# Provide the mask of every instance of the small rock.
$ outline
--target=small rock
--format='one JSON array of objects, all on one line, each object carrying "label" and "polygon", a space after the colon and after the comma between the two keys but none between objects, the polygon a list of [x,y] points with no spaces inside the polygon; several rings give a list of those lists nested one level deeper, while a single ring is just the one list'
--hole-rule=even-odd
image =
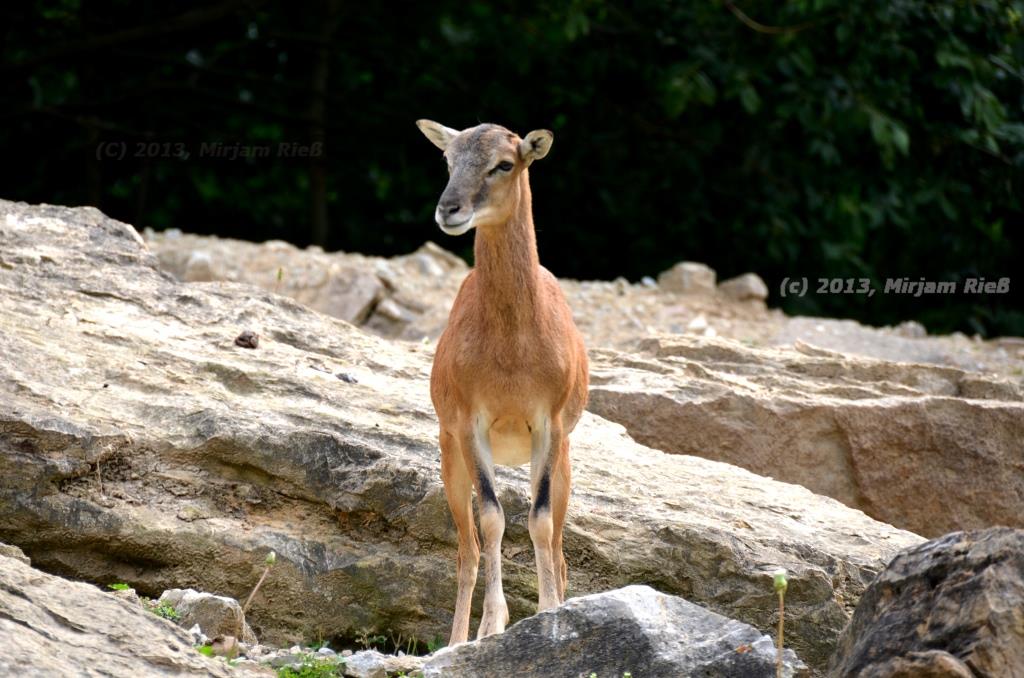
[{"label": "small rock", "polygon": [[[236,670],[241,668],[250,669],[253,674],[260,669],[261,664],[253,659],[243,657],[235,660],[233,664]],[[262,672],[256,675],[263,675]],[[242,675],[246,675],[244,672]]]},{"label": "small rock", "polygon": [[377,304],[373,312],[395,322],[410,322],[415,320],[415,316],[390,298],[385,298]]},{"label": "small rock", "polygon": [[126,601],[133,605],[141,607],[143,606],[142,600],[134,589],[121,589],[119,590],[113,590],[109,591],[109,594],[116,598]]},{"label": "small rock", "polygon": [[240,644],[241,652],[246,656],[250,658],[257,658],[266,654],[267,652],[265,647],[258,643],[249,643],[241,642]]},{"label": "small rock", "polygon": [[396,279],[396,275],[394,270],[389,262],[385,260],[378,260],[374,266],[374,271],[378,278],[389,291],[393,291],[397,286]]},{"label": "small rock", "polygon": [[428,241],[416,251],[420,253],[426,254],[432,257],[440,263],[450,268],[460,270],[467,268],[465,261],[453,253],[448,251],[431,241]]},{"label": "small rock", "polygon": [[200,250],[196,250],[191,253],[186,263],[183,277],[186,282],[206,282],[213,281],[217,279],[214,273],[212,258],[207,252]]},{"label": "small rock", "polygon": [[176,517],[181,520],[187,522],[192,522],[196,520],[202,519],[207,517],[204,511],[195,506],[185,506],[177,512]]},{"label": "small rock", "polygon": [[347,383],[353,384],[358,383],[357,379],[353,376],[348,373],[344,372],[338,372],[335,376],[339,379]]},{"label": "small rock", "polygon": [[254,349],[258,347],[259,341],[259,337],[257,333],[249,330],[245,330],[236,337],[234,341],[235,345],[245,348]]},{"label": "small rock", "polygon": [[375,650],[368,650],[355,653],[346,659],[343,667],[344,675],[353,678],[386,678],[390,675],[405,673],[407,675],[420,670],[423,666],[424,658],[413,656],[400,656],[385,655]]},{"label": "small rock", "polygon": [[747,301],[754,300],[763,301],[767,299],[769,292],[767,286],[761,278],[756,273],[747,273],[724,281],[718,285],[718,290],[726,296],[737,301]]},{"label": "small rock", "polygon": [[198,624],[194,624],[188,631],[192,637],[195,644],[200,645],[205,645],[209,640],[207,636],[202,631]]},{"label": "small rock", "polygon": [[204,633],[213,639],[219,636],[234,637],[241,631],[241,640],[250,643],[256,643],[256,637],[245,621],[240,605],[235,599],[203,592],[198,592],[192,589],[171,589],[163,592],[159,599],[160,603],[172,605],[180,616],[179,625],[189,628],[197,624]]},{"label": "small rock", "polygon": [[664,291],[688,294],[712,294],[715,289],[716,275],[714,270],[702,263],[684,261],[661,273],[658,277],[658,284]]},{"label": "small rock", "polygon": [[19,561],[27,565],[31,565],[31,561],[23,552],[19,547],[0,542],[0,556],[5,556]]},{"label": "small rock", "polygon": [[900,323],[892,330],[896,335],[908,338],[922,338],[927,336],[927,330],[920,322],[909,320]]},{"label": "small rock", "polygon": [[652,289],[657,288],[657,283],[653,277],[647,276],[643,276],[641,280],[641,285],[647,288]]},{"label": "small rock", "polygon": [[229,636],[218,636],[212,640],[211,647],[215,656],[220,656],[230,658],[234,658],[238,656],[240,652],[239,644],[235,636],[227,635]]},{"label": "small rock", "polygon": [[691,332],[701,333],[709,327],[709,323],[704,315],[700,314],[688,323],[687,330]]},{"label": "small rock", "polygon": [[412,259],[421,274],[433,277],[440,277],[445,274],[445,270],[434,257],[426,253],[419,253],[414,255]]},{"label": "small rock", "polygon": [[324,646],[317,649],[317,654],[328,656],[335,656],[337,652],[328,647]]},{"label": "small rock", "polygon": [[286,666],[297,666],[302,663],[304,656],[298,652],[287,652],[289,653],[275,655],[270,658],[268,663],[275,668],[282,668]]}]

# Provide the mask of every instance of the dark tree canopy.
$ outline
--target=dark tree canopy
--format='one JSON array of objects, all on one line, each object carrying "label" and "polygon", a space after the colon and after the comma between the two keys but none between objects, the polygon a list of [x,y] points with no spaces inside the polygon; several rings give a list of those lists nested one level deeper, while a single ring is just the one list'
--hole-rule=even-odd
[{"label": "dark tree canopy", "polygon": [[[497,121],[522,133],[541,126],[556,132],[552,153],[531,173],[542,258],[558,275],[585,278],[653,275],[681,259],[705,261],[725,276],[757,270],[787,311],[853,317],[879,325],[915,317],[933,330],[1024,335],[1019,277],[1008,295],[903,296],[817,295],[779,299],[777,286],[784,276],[871,278],[880,287],[888,277],[936,280],[1013,277],[1020,268],[1024,151],[1024,1],[825,0],[698,2],[572,0],[568,2],[296,3],[225,0],[215,4],[68,0],[5,7],[2,24],[2,147],[8,151],[1,197],[38,202],[94,205],[133,224],[260,240],[272,238],[381,255],[405,252],[432,238],[469,256],[470,239],[446,240],[433,224],[431,212],[447,177],[438,152],[418,133],[413,120],[425,116],[457,128]],[[231,148],[273,147],[272,157],[236,158]],[[282,157],[277,144],[296,149],[296,157]]]}]

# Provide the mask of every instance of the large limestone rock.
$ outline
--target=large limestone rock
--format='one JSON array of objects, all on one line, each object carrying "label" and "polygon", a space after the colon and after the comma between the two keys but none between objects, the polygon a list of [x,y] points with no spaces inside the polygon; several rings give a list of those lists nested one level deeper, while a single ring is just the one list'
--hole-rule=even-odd
[{"label": "large limestone rock", "polygon": [[729,340],[664,336],[641,343],[641,355],[593,351],[590,410],[625,426],[636,441],[672,453],[697,455],[738,465],[763,475],[803,485],[817,493],[833,497],[880,520],[929,536],[998,524],[1024,527],[1024,401],[1020,381],[937,366],[895,363],[846,356],[800,344],[798,350],[750,348]]},{"label": "large limestone rock", "polygon": [[[715,285],[716,272],[703,264],[683,261],[661,275],[661,286],[650,280],[633,285],[621,278],[614,281],[560,281],[588,346],[632,350],[637,340],[667,333],[682,334],[701,324],[704,333],[731,338],[753,346],[788,346],[801,341],[841,352],[887,360],[934,363],[968,370],[1020,376],[1024,363],[1024,339],[1009,337],[985,342],[959,334],[927,337],[923,327],[912,322],[889,328],[868,327],[850,320],[787,316],[777,309],[766,309],[763,300],[778,281],[766,283],[752,273]],[[430,242],[413,253],[388,259],[341,252],[327,254],[315,246],[303,250],[279,241],[259,243],[184,234],[174,229],[159,233],[146,229],[145,239],[164,269],[182,281],[222,280],[249,283],[294,299],[321,312],[347,320],[381,336],[418,340],[437,337],[445,326],[450,305],[468,269],[463,260]],[[442,242],[464,248],[468,241],[448,238]],[[424,224],[424,238],[438,233],[432,224]]]},{"label": "large limestone rock", "polygon": [[[455,536],[440,483],[435,419],[428,397],[429,346],[384,341],[282,297],[235,283],[182,283],[162,271],[131,227],[105,218],[96,210],[0,203],[0,478],[0,538],[21,546],[43,569],[100,583],[126,582],[148,597],[180,586],[241,599],[258,580],[268,549],[279,556],[247,615],[260,640],[274,645],[315,638],[352,638],[367,629],[429,639],[448,636],[455,593]],[[766,570],[785,566],[792,574],[787,606],[787,639],[809,666],[823,666],[859,595],[895,552],[922,540],[796,485],[782,484],[718,462],[662,453],[632,442],[620,427],[588,414],[573,435],[574,492],[565,539],[572,596],[643,582],[763,630],[773,629],[777,605]],[[528,471],[502,468],[498,483],[508,522],[504,547],[506,591],[514,620],[533,613],[536,599],[534,559],[527,527]],[[262,339],[255,350],[233,344],[241,330],[257,331]]]},{"label": "large limestone rock", "polygon": [[[772,638],[745,624],[719,615],[676,596],[665,595],[645,586],[630,586],[617,590],[568,600],[564,604],[521,621],[500,634],[439,651],[424,663],[424,678],[516,676],[527,678],[553,676],[622,676],[627,672],[640,678],[678,678],[682,676],[714,676],[720,678],[776,678],[776,650]],[[807,668],[790,649],[783,653],[783,677],[810,675]]]},{"label": "large limestone rock", "polygon": [[954,533],[904,551],[896,557],[865,593],[833,656],[829,674],[841,678],[971,678],[977,676],[1016,678],[1024,675],[1024,530],[996,528],[983,531]]},{"label": "large limestone rock", "polygon": [[21,559],[0,553],[0,676],[201,676],[236,677],[268,675],[256,669],[229,669],[226,665],[204,657],[194,649],[190,636],[172,623],[142,608],[109,595],[92,585],[68,581],[34,569]]},{"label": "large limestone rock", "polygon": [[315,310],[366,328],[381,335],[420,340],[424,336],[437,337],[445,326],[450,303],[468,269],[463,260],[429,242],[410,255],[389,259],[344,253],[325,253],[319,246],[301,249],[279,240],[259,244],[236,240],[184,234],[177,231],[158,233],[146,230],[146,239],[162,268],[181,280],[189,282],[225,281],[249,283],[276,294],[290,297]]}]

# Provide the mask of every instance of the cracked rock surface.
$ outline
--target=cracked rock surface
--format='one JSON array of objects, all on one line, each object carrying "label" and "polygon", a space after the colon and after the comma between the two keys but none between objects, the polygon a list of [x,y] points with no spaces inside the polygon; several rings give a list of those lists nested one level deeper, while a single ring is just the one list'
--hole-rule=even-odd
[{"label": "cracked rock surface", "polygon": [[[259,577],[267,551],[276,550],[278,561],[247,614],[259,639],[278,646],[314,636],[354,638],[363,629],[388,630],[419,638],[447,637],[455,593],[455,537],[440,483],[435,420],[428,396],[429,346],[383,339],[278,295],[236,282],[181,282],[163,270],[134,229],[92,210],[0,202],[0,485],[0,539],[20,546],[47,572],[98,583],[126,582],[145,596],[188,586],[241,600]],[[571,596],[642,582],[770,632],[777,609],[767,570],[783,566],[790,572],[786,638],[810,667],[823,667],[860,594],[893,554],[922,538],[881,523],[832,499],[719,462],[657,451],[633,441],[620,426],[588,413],[573,435],[574,491],[565,538]],[[533,614],[536,602],[534,560],[527,526],[528,470],[502,467],[497,480],[508,523],[504,545],[505,586],[513,621]],[[243,329],[260,334],[255,350],[233,344]]]}]

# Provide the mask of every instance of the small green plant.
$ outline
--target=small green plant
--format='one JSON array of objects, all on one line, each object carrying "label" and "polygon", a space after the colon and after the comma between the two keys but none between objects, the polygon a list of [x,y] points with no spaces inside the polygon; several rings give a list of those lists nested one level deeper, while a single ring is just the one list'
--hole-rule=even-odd
[{"label": "small green plant", "polygon": [[446,646],[446,644],[440,636],[436,636],[431,640],[427,641],[426,645],[429,653],[433,653],[442,648]]},{"label": "small green plant", "polygon": [[236,630],[236,638],[241,638],[242,634],[242,630],[241,625],[244,621],[245,616],[254,597],[266,578],[272,568],[276,562],[276,553],[272,550],[266,555],[264,563],[265,567],[261,576],[252,590],[242,607],[242,614],[239,622],[239,626]]},{"label": "small green plant", "polygon": [[773,572],[773,586],[778,596],[779,604],[779,616],[776,661],[776,678],[782,678],[783,674],[784,623],[784,598],[788,583],[785,569],[781,568]]},{"label": "small green plant", "polygon": [[112,590],[117,591],[131,590],[132,587],[125,583],[111,583],[113,584],[108,584],[108,588]]},{"label": "small green plant", "polygon": [[147,609],[158,616],[176,623],[180,620],[181,616],[173,606],[167,603],[151,602]]},{"label": "small green plant", "polygon": [[274,551],[270,551],[265,558],[264,564],[265,566],[264,571],[242,607],[243,616],[247,611],[255,595],[263,583],[276,561],[276,554]]},{"label": "small green plant", "polygon": [[387,637],[383,635],[372,635],[372,630],[364,628],[359,631],[356,637],[356,642],[360,644],[364,649],[382,648],[386,645]]},{"label": "small green plant", "polygon": [[[419,646],[419,642],[414,635],[407,638],[400,632],[396,635],[394,631],[388,629],[389,638],[395,651],[402,651],[408,654],[412,655],[416,654],[417,647]],[[382,644],[381,649],[383,650],[386,644]]]},{"label": "small green plant", "polygon": [[303,659],[302,663],[296,668],[289,666],[281,667],[277,672],[278,678],[335,678],[343,675],[343,663],[336,660],[319,658],[312,654],[308,654]]},{"label": "small green plant", "polygon": [[213,657],[214,653],[213,649],[211,645],[199,645],[195,647],[198,653],[208,657]]}]

